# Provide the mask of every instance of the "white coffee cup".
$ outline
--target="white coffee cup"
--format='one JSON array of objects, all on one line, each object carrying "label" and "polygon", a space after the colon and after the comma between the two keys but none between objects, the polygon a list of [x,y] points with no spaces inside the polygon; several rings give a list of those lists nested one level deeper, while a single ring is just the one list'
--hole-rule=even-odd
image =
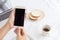
[{"label": "white coffee cup", "polygon": [[49,33],[51,29],[52,28],[48,25],[45,25],[42,30],[42,35],[47,36]]}]

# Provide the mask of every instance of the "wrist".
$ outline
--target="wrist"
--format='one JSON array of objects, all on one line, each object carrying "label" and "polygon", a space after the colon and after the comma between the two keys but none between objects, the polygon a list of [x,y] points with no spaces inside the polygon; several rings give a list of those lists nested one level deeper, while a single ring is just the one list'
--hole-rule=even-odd
[{"label": "wrist", "polygon": [[13,28],[13,22],[12,24],[9,20],[6,24],[10,29]]},{"label": "wrist", "polygon": [[17,34],[17,36],[22,36],[18,34]]},{"label": "wrist", "polygon": [[10,25],[7,23],[4,25],[9,29],[11,29]]}]

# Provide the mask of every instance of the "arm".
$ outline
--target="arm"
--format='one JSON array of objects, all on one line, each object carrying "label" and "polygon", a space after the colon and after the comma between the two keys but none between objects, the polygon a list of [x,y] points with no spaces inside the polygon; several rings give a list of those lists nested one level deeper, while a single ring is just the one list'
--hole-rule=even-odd
[{"label": "arm", "polygon": [[12,11],[7,22],[0,30],[0,40],[4,39],[3,38],[7,33],[13,26],[14,20],[13,21],[14,17],[14,11]]},{"label": "arm", "polygon": [[3,38],[11,28],[10,28],[8,24],[5,24],[0,30],[0,39],[4,39]]}]

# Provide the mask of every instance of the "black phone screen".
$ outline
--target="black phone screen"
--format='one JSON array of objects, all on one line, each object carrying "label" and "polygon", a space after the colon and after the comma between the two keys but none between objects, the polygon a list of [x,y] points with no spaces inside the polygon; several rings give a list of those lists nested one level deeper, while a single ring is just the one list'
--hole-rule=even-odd
[{"label": "black phone screen", "polygon": [[24,26],[24,21],[25,9],[17,8],[15,10],[15,16],[14,25],[17,26]]}]

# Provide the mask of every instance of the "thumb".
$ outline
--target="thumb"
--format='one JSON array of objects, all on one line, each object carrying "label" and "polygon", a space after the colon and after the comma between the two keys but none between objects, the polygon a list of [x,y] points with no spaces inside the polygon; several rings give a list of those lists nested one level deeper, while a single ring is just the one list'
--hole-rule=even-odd
[{"label": "thumb", "polygon": [[15,13],[15,9],[14,8],[11,12],[10,17],[9,15],[9,19],[12,19],[13,18]]},{"label": "thumb", "polygon": [[25,36],[25,32],[21,27],[20,29],[20,34],[21,36]]},{"label": "thumb", "polygon": [[14,23],[14,18],[15,10],[14,8],[11,12],[10,17],[9,15],[8,22],[7,23],[12,27]]}]

